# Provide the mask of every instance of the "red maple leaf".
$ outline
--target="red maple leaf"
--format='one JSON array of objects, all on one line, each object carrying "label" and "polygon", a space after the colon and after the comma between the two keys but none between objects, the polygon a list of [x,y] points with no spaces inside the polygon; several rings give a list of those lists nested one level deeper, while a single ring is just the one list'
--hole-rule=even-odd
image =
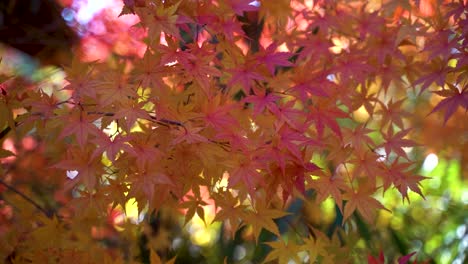
[{"label": "red maple leaf", "polygon": [[319,137],[322,137],[324,132],[325,126],[329,127],[335,134],[342,138],[341,128],[336,119],[339,118],[344,118],[348,117],[348,114],[341,110],[337,107],[329,102],[320,101],[316,104],[309,107],[310,112],[307,119],[314,121],[317,131]]},{"label": "red maple leaf", "polygon": [[280,106],[272,105],[269,109],[276,117],[278,120],[276,121],[279,128],[284,122],[293,128],[301,131],[307,126],[305,118],[306,118],[305,113],[298,109],[293,108],[295,101],[292,100],[287,102]]},{"label": "red maple leaf", "polygon": [[[379,257],[377,258],[369,254],[368,257],[368,264],[385,264],[385,258],[382,250],[381,252],[380,250]],[[416,254],[416,252],[413,252],[409,254],[398,258],[398,264],[407,264],[412,256]],[[416,263],[416,259],[415,261],[412,263]]]},{"label": "red maple leaf", "polygon": [[256,80],[265,80],[264,76],[257,72],[255,70],[257,66],[257,62],[253,61],[249,61],[244,64],[238,65],[236,67],[226,70],[232,74],[231,80],[228,83],[229,86],[233,86],[238,83],[240,83],[243,90],[245,94],[250,94],[251,83]]},{"label": "red maple leaf", "polygon": [[426,177],[415,175],[411,172],[410,167],[414,164],[407,162],[399,162],[399,159],[397,158],[388,166],[383,167],[383,187],[384,191],[388,189],[392,183],[396,187],[401,194],[404,202],[405,198],[409,203],[408,190],[409,189],[413,191],[424,197],[420,188],[420,181],[428,178]]},{"label": "red maple leaf", "polygon": [[405,98],[394,102],[392,99],[386,104],[380,101],[378,101],[381,105],[382,109],[377,111],[376,114],[381,114],[382,116],[382,126],[384,126],[389,122],[390,122],[402,129],[404,128],[403,122],[403,118],[405,117],[409,117],[410,115],[408,112],[401,108],[406,99]]},{"label": "red maple leaf", "polygon": [[420,63],[420,68],[425,69],[430,68],[430,73],[425,74],[413,83],[413,86],[421,85],[420,94],[427,89],[434,83],[442,88],[444,86],[447,74],[454,70],[449,65],[448,60],[442,60],[437,58],[431,61],[430,67],[427,66],[427,63]]},{"label": "red maple leaf", "polygon": [[311,72],[308,68],[316,68],[311,61],[308,65],[298,69],[295,73],[291,78],[294,84],[294,86],[290,89],[297,93],[300,100],[305,102],[309,99],[311,95],[326,97],[330,94],[324,89],[331,83],[326,77],[328,73],[322,72]]},{"label": "red maple leaf", "polygon": [[436,105],[430,114],[438,111],[445,110],[444,119],[444,125],[448,120],[455,112],[459,106],[465,109],[465,114],[468,109],[468,86],[465,86],[461,91],[455,86],[451,84],[447,84],[449,89],[442,90],[433,92],[445,98]]},{"label": "red maple leaf", "polygon": [[253,115],[256,116],[264,111],[265,108],[275,107],[277,101],[282,98],[272,93],[268,93],[264,90],[260,90],[262,91],[256,91],[255,95],[251,95],[244,98],[243,102],[253,103]]},{"label": "red maple leaf", "polygon": [[235,165],[233,165],[233,169],[230,173],[228,187],[232,187],[240,183],[246,186],[247,190],[250,195],[254,196],[255,191],[259,184],[263,184],[263,175],[259,172],[259,168],[261,168],[261,164],[253,158],[245,157],[241,157],[234,161]]},{"label": "red maple leaf", "polygon": [[413,140],[405,139],[404,138],[411,130],[412,129],[408,129],[402,130],[393,135],[394,131],[393,126],[389,126],[387,131],[388,132],[383,134],[383,137],[385,141],[384,143],[378,146],[378,147],[382,147],[384,148],[387,155],[387,158],[391,151],[392,151],[399,156],[403,157],[407,159],[408,159],[406,152],[403,149],[403,147],[411,147],[417,145]]}]

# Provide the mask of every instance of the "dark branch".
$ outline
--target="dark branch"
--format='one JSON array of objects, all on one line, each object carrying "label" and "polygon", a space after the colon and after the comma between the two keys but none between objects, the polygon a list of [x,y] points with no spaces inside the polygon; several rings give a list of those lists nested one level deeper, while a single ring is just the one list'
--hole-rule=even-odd
[{"label": "dark branch", "polygon": [[0,184],[4,185],[6,188],[17,194],[35,207],[45,215],[49,218],[50,218],[50,215],[47,210],[46,210],[41,206],[29,197],[14,187],[8,184],[1,179],[0,180]]}]

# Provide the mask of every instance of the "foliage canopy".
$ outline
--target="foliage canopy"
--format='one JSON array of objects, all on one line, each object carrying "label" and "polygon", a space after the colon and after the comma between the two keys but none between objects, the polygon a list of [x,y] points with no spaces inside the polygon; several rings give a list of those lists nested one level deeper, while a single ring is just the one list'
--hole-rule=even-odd
[{"label": "foliage canopy", "polygon": [[[38,262],[55,259],[77,263],[123,263],[147,259],[142,248],[150,252],[150,259],[156,263],[173,258],[165,234],[143,246],[137,244],[139,233],[148,239],[152,228],[123,218],[129,201],[138,203],[139,213],[146,212],[146,222],[182,213],[185,225],[196,215],[208,224],[221,221],[227,236],[235,237],[239,230],[249,233],[257,242],[264,232],[272,237],[266,244],[272,249],[264,260],[287,264],[289,260],[330,263],[367,259],[368,252],[358,252],[352,247],[355,239],[338,226],[352,226],[353,221],[373,223],[379,210],[387,210],[378,197],[393,187],[401,194],[402,202],[410,202],[409,191],[422,195],[420,182],[426,178],[416,173],[419,164],[415,153],[426,147],[439,148],[437,140],[431,142],[422,135],[421,117],[446,125],[456,137],[445,141],[447,151],[463,154],[465,126],[461,124],[468,109],[467,14],[466,1],[327,1],[178,0],[137,0],[125,2],[121,16],[137,15],[139,22],[133,27],[132,40],[145,48],[141,55],[129,48],[128,54],[116,52],[107,60],[82,62],[79,52],[65,71],[67,84],[59,89],[49,89],[17,78],[1,77],[0,126],[4,149],[0,151],[2,179],[0,225],[0,256],[13,263]],[[341,218],[328,234],[289,208],[298,201],[319,206],[331,198]],[[382,257],[369,257],[369,263],[383,263]],[[403,264],[410,256],[401,258]]]}]

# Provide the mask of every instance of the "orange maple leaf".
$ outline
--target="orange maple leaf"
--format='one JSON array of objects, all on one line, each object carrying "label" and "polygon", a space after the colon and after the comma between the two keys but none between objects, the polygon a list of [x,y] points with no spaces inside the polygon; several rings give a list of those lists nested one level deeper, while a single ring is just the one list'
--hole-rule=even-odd
[{"label": "orange maple leaf", "polygon": [[344,208],[343,215],[343,222],[351,216],[353,212],[357,210],[366,221],[370,223],[374,222],[375,212],[378,209],[382,209],[390,211],[384,207],[380,202],[371,196],[375,190],[371,188],[363,188],[361,187],[358,191],[350,189],[347,193],[344,194],[343,198],[347,201]]}]

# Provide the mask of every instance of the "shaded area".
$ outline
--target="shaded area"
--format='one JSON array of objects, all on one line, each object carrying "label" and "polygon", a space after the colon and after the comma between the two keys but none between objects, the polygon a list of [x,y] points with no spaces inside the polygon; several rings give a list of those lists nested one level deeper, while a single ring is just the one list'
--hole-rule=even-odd
[{"label": "shaded area", "polygon": [[61,13],[62,8],[56,1],[50,0],[6,0],[0,2],[0,42],[17,49],[38,59],[44,64],[60,65],[66,63],[72,56],[71,48],[78,41],[78,37],[62,18]]}]

